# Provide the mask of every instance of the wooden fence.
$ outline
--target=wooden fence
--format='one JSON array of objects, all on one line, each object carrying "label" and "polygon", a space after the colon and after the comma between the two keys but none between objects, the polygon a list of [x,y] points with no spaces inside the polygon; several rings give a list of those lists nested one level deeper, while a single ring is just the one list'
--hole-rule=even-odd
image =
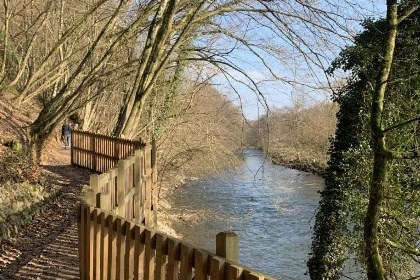
[{"label": "wooden fence", "polygon": [[155,231],[147,227],[141,226],[109,212],[82,203],[79,207],[79,250],[81,279],[107,279],[112,280],[116,279],[175,280],[208,280],[242,280],[271,280],[271,278],[214,254],[195,248],[183,242]]},{"label": "wooden fence", "polygon": [[103,279],[112,280],[116,279],[173,280],[225,280],[270,280],[273,279],[237,264],[237,240],[232,244],[228,235],[217,236],[217,251],[218,256],[193,247],[185,243],[154,231],[149,226],[157,227],[157,173],[156,148],[154,144],[145,146],[140,143],[75,130],[72,135],[72,164],[98,171],[107,171],[101,174],[93,174],[90,178],[90,184],[84,188],[82,202],[78,205],[79,263],[81,279]]},{"label": "wooden fence", "polygon": [[97,172],[104,172],[114,167],[120,159],[124,159],[134,154],[135,150],[142,148],[146,145],[139,141],[134,141],[88,132],[76,130],[72,131],[71,144],[71,164],[87,168]]},{"label": "wooden fence", "polygon": [[109,211],[129,220],[146,225],[151,225],[151,219],[153,219],[153,225],[157,226],[157,172],[156,153],[154,148],[150,145],[146,145],[146,147],[140,150],[136,150],[133,156],[119,160],[118,165],[104,173],[100,174],[92,174],[90,177],[90,184],[84,188],[83,197],[86,203],[104,210]]}]

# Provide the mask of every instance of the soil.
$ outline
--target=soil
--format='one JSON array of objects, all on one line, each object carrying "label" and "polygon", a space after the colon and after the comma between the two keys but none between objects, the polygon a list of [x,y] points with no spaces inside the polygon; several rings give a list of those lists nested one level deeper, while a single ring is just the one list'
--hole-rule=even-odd
[{"label": "soil", "polygon": [[[50,177],[53,183],[59,187],[61,194],[58,200],[53,204],[44,205],[42,212],[38,215],[14,237],[9,239],[0,241],[0,280],[19,279],[79,279],[79,269],[78,248],[76,203],[80,201],[83,185],[88,183],[91,171],[70,165],[70,150],[65,150],[58,133],[52,138],[43,152],[41,159],[43,173]],[[16,139],[22,142],[27,141],[28,129],[32,120],[30,115],[36,115],[36,109],[29,109],[32,113],[26,115],[6,101],[0,99],[0,142]],[[159,226],[160,231],[173,236],[179,237],[172,229],[170,225],[177,218],[168,219],[168,213],[171,207],[163,205],[160,215]],[[0,144],[0,157],[5,148]]]},{"label": "soil", "polygon": [[[90,171],[70,165],[70,150],[65,150],[63,144],[54,136],[45,149],[41,161],[43,172],[48,175],[53,184],[59,187],[61,194],[58,200],[53,204],[44,205],[42,212],[38,215],[14,237],[0,242],[0,279],[79,279],[79,274],[77,229],[76,204],[79,200],[83,185],[88,183]],[[22,142],[26,141],[29,124],[32,122],[30,114],[21,114],[22,110],[18,110],[4,100],[0,100],[0,134],[2,142],[14,139],[18,139]],[[1,145],[0,156],[5,147]]]},{"label": "soil", "polygon": [[3,240],[0,244],[0,279],[79,279],[78,256],[76,204],[79,200],[83,185],[88,182],[90,171],[70,165],[70,151],[64,149],[60,142],[52,140],[46,149],[42,163],[43,171],[48,174],[61,189],[61,195],[56,203],[45,206],[41,214],[34,218],[34,220],[15,237],[7,240]]}]

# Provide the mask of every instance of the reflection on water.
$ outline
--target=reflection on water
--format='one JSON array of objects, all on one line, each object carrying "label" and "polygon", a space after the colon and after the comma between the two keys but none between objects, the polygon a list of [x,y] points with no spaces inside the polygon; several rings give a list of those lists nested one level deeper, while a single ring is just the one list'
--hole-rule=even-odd
[{"label": "reflection on water", "polygon": [[244,164],[241,171],[229,171],[225,178],[209,178],[192,182],[186,186],[175,191],[173,195],[173,211],[199,213],[201,219],[192,225],[188,225],[180,223],[174,226],[176,231],[182,234],[187,242],[210,251],[215,251],[215,237],[218,232],[229,230],[237,233],[240,239],[239,250],[240,263],[265,273],[279,279],[310,279],[305,275],[306,269],[306,262],[311,240],[311,230],[314,220],[314,213],[318,205],[319,195],[317,191],[321,189],[324,183],[323,179],[318,176],[284,167],[271,164],[268,160],[264,162],[264,155],[258,151],[246,151],[244,157]]}]

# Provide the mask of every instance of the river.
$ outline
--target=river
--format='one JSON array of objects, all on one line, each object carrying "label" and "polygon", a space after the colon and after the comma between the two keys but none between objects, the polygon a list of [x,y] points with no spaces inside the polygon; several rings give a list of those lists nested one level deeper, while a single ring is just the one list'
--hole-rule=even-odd
[{"label": "river", "polygon": [[246,150],[244,154],[244,163],[240,170],[228,170],[224,178],[214,177],[194,181],[174,191],[172,198],[172,210],[180,214],[191,213],[198,215],[195,223],[176,223],[173,228],[182,235],[187,242],[210,251],[215,252],[215,237],[218,232],[225,231],[233,231],[239,235],[239,259],[240,263],[279,279],[308,279],[306,264],[311,241],[311,228],[314,222],[314,214],[320,198],[318,191],[323,187],[324,181],[320,176],[272,164],[260,151]]}]

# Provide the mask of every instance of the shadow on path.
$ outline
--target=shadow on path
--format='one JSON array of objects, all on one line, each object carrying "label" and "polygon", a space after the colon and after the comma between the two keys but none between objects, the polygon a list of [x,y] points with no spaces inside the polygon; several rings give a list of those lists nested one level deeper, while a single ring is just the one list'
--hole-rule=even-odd
[{"label": "shadow on path", "polygon": [[79,199],[83,185],[88,183],[90,171],[69,165],[45,165],[43,168],[56,184],[60,185],[62,194],[58,200],[53,204],[45,205],[42,212],[25,228],[14,238],[4,240],[0,242],[0,279],[79,279],[78,256],[77,224],[75,207]]}]

